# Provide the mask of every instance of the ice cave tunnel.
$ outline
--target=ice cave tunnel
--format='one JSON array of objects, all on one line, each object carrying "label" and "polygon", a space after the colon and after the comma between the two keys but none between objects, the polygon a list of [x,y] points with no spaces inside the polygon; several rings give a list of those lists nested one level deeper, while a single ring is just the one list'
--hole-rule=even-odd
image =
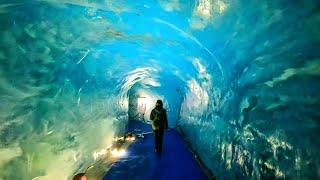
[{"label": "ice cave tunnel", "polygon": [[[170,132],[177,132],[193,158],[209,179],[320,179],[320,2],[316,0],[293,1],[289,0],[102,0],[0,0],[0,180],[72,179],[73,174],[88,171],[87,179],[102,179],[122,157],[114,157],[123,151],[110,152],[115,140],[127,134],[131,121],[150,125],[149,115],[157,99],[162,99],[167,110]],[[126,179],[143,179],[138,172],[149,170],[136,167]],[[126,153],[130,153],[130,147],[143,142],[143,137],[127,145]],[[181,159],[171,160],[172,165],[181,163]],[[174,140],[167,138],[165,142],[175,144]],[[165,179],[183,179],[177,176]],[[188,169],[189,164],[184,162],[184,167]],[[158,160],[152,160],[156,167]],[[138,161],[146,157],[140,155]],[[198,179],[193,176],[187,176],[191,179]]]}]

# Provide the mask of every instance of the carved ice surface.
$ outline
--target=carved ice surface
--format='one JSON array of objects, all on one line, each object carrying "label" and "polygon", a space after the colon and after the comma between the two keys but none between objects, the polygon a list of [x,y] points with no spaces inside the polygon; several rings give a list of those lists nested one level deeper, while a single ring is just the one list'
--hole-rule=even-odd
[{"label": "carved ice surface", "polygon": [[284,178],[295,179],[320,177],[320,143],[319,139],[320,99],[320,3],[316,0],[307,0],[299,2],[262,0],[258,1],[214,0],[160,0],[154,1],[94,0],[42,0],[36,1],[14,0],[15,1],[0,1],[0,179],[66,179],[83,170],[97,160],[98,156],[106,154],[105,149],[111,146],[113,138],[125,132],[130,114],[134,114],[135,109],[130,109],[133,98],[148,107],[144,117],[147,121],[154,100],[162,98],[168,112],[170,128],[180,127],[205,165],[218,179],[229,178]]}]

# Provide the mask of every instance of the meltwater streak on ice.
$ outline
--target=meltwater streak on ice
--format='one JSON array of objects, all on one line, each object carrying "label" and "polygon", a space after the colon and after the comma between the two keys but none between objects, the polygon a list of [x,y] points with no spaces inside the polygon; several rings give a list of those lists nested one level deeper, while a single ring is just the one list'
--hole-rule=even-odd
[{"label": "meltwater streak on ice", "polygon": [[87,56],[89,54],[90,50],[89,49],[84,53],[83,57],[75,64],[80,64]]}]

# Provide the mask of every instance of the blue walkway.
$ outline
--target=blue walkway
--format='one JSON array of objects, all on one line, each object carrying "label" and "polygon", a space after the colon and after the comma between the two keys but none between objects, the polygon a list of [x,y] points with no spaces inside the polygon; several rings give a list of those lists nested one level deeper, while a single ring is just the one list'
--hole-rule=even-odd
[{"label": "blue walkway", "polygon": [[[163,145],[163,151],[161,155],[156,154],[154,151],[154,138],[153,134],[149,134],[131,144],[128,150],[128,155],[114,163],[103,179],[106,180],[145,180],[169,180],[173,179],[178,180],[198,180],[207,179],[207,178],[185,143],[179,133],[174,130],[170,130],[165,133]],[[146,132],[151,131],[150,126],[136,121],[129,122],[129,131],[133,131],[135,129],[141,129]]]}]

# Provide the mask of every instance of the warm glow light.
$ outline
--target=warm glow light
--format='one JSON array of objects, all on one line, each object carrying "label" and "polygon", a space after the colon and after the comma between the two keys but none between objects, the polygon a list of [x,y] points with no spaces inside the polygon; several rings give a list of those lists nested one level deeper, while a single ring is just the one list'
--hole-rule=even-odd
[{"label": "warm glow light", "polygon": [[134,141],[135,139],[135,137],[133,136],[131,137],[127,137],[126,140],[129,141]]},{"label": "warm glow light", "polygon": [[122,157],[126,155],[128,153],[123,149],[113,149],[111,152],[112,156],[115,157]]},{"label": "warm glow light", "polygon": [[124,140],[124,139],[123,135],[122,137],[115,137],[113,140],[115,141]]},{"label": "warm glow light", "polygon": [[103,149],[97,152],[94,152],[93,155],[94,160],[98,159],[98,158],[107,154],[107,150],[105,149]]}]

